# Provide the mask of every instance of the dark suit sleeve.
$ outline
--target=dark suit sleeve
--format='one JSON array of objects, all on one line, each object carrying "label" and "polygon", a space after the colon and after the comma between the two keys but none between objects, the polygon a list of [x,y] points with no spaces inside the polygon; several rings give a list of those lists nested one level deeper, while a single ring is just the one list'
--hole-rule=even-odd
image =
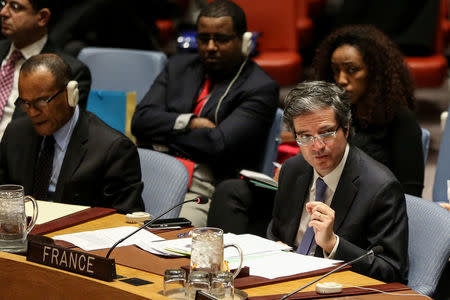
[{"label": "dark suit sleeve", "polygon": [[103,194],[104,202],[109,204],[120,212],[124,213],[132,211],[144,211],[144,207],[141,196],[143,185],[141,181],[141,174],[139,157],[136,147],[131,141],[126,138],[120,138],[113,143],[106,154],[103,190]]},{"label": "dark suit sleeve", "polygon": [[[353,264],[353,270],[387,282],[392,282],[396,281],[405,282],[408,268],[408,254],[407,250],[408,240],[408,226],[405,199],[400,184],[395,181],[390,181],[377,192],[372,199],[365,199],[372,202],[369,208],[370,215],[370,219],[365,220],[365,224],[354,224],[354,226],[364,227],[364,232],[360,233],[362,237],[346,237],[339,235],[340,241],[335,256],[336,259],[340,259],[345,261],[349,261],[365,253],[370,249],[378,245],[383,247],[384,251],[380,255],[376,256],[371,260],[367,259],[361,261]],[[348,241],[352,238],[365,240],[368,247],[364,249]]]},{"label": "dark suit sleeve", "polygon": [[241,147],[249,147],[260,144],[262,139],[265,138],[268,131],[272,123],[276,108],[278,89],[275,83],[272,83],[247,92],[240,101],[241,104],[234,109],[230,114],[220,121],[216,128],[199,128],[174,137],[172,143],[175,147],[183,149],[192,155],[193,158],[199,160],[213,161],[217,159],[230,160],[242,150]]}]

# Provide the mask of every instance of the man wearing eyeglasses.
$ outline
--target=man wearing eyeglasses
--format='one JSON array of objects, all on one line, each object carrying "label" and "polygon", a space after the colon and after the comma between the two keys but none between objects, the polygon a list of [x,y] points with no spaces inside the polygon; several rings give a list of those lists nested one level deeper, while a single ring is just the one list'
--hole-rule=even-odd
[{"label": "man wearing eyeglasses", "polygon": [[366,259],[354,264],[352,270],[387,282],[399,281],[405,283],[408,269],[407,257],[408,231],[405,200],[401,185],[389,170],[356,147],[348,143],[352,135],[350,105],[346,100],[342,89],[331,83],[317,81],[300,84],[287,95],[284,115],[285,121],[293,131],[300,148],[301,154],[286,161],[281,170],[279,178],[279,185],[275,200],[272,219],[268,232],[269,237],[292,246],[299,254],[322,256],[347,261],[354,259],[376,246],[382,246],[385,251],[371,259]]},{"label": "man wearing eyeglasses", "polygon": [[[245,14],[241,8],[231,1],[219,0],[210,3],[201,11],[197,21],[197,33],[198,54],[181,55],[171,58],[165,68],[155,81],[146,95],[137,107],[132,121],[132,131],[140,145],[167,152],[173,155],[186,158],[196,163],[190,191],[194,193],[211,197],[216,183],[224,179],[237,176],[239,171],[244,168],[258,170],[264,146],[277,108],[279,87],[277,83],[243,53],[244,34],[247,30]],[[197,226],[206,226],[208,205],[188,205],[183,206],[181,215],[188,218]]]},{"label": "man wearing eyeglasses", "polygon": [[102,207],[112,207],[123,213],[144,210],[141,194],[143,186],[141,179],[140,163],[136,147],[126,136],[108,126],[93,114],[79,109],[78,102],[78,83],[72,79],[70,66],[56,54],[41,54],[30,58],[22,65],[19,77],[19,95],[14,104],[25,111],[28,117],[15,119],[8,125],[0,145],[0,184],[18,184],[24,186],[26,194],[33,195],[36,199],[73,204]]},{"label": "man wearing eyeglasses", "polygon": [[14,102],[18,94],[18,84],[19,71],[21,66],[25,60],[34,55],[41,53],[57,53],[63,57],[70,65],[74,74],[74,78],[79,82],[80,98],[80,105],[82,109],[85,109],[91,82],[90,72],[86,66],[76,59],[70,56],[63,54],[56,49],[48,39],[48,26],[56,10],[55,7],[58,1],[50,0],[0,0],[1,32],[7,39],[0,42],[0,59],[2,60],[0,76],[0,139],[8,123],[13,119],[25,115],[21,109],[15,110]]}]

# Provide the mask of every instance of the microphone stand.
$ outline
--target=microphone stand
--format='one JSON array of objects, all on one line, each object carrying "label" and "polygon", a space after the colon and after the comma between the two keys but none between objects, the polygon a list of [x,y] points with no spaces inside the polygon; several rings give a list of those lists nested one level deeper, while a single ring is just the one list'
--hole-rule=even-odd
[{"label": "microphone stand", "polygon": [[[279,299],[282,300],[286,299],[296,293],[313,284],[330,275],[340,270],[350,264],[352,264],[368,256],[373,256],[375,252],[382,252],[382,248],[381,246],[375,246],[374,248],[363,255],[336,268],[325,274],[313,281],[307,284],[288,294]],[[381,251],[377,251],[377,250],[381,250]]]},{"label": "microphone stand", "polygon": [[128,238],[144,228],[152,224],[157,220],[179,206],[189,202],[196,202],[199,204],[203,204],[207,202],[208,201],[207,197],[201,196],[193,199],[184,201],[174,206],[160,215],[149,222],[145,223],[144,224],[143,226],[139,227],[139,228],[123,238],[117,241],[109,250],[105,258],[109,258],[110,255],[113,250],[121,243]]}]

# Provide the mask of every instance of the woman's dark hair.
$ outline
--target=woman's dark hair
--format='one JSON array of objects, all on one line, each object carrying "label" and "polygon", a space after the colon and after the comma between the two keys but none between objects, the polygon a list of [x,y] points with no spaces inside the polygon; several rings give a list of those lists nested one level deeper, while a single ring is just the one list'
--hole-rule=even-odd
[{"label": "woman's dark hair", "polygon": [[331,33],[318,47],[313,62],[313,79],[334,82],[333,72],[331,66],[331,56],[336,49],[343,45],[351,45],[359,51],[367,68],[367,89],[360,99],[354,105],[353,117],[357,120],[361,126],[366,127],[372,124],[383,124],[392,120],[396,111],[402,107],[406,107],[412,110],[415,108],[415,101],[412,82],[409,72],[400,51],[393,41],[373,26],[367,25],[354,25],[342,27]]}]

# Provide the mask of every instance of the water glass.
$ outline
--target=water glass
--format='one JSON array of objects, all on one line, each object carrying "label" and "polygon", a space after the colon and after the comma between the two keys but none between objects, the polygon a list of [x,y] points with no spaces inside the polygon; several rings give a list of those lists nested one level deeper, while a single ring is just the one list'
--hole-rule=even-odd
[{"label": "water glass", "polygon": [[[0,185],[0,251],[13,252],[24,252],[27,248],[27,236],[34,226],[38,215],[38,210],[37,203],[33,197],[27,196],[24,197],[24,188],[19,185]],[[25,202],[31,201],[33,205],[33,216],[30,224],[27,224],[27,217],[25,213]]]},{"label": "water glass", "polygon": [[166,269],[164,275],[164,295],[170,298],[175,299],[184,299],[185,293],[186,273],[184,269]]},{"label": "water glass", "polygon": [[196,293],[197,290],[201,290],[207,293],[209,293],[210,289],[210,275],[208,272],[204,271],[191,271],[188,276],[188,281],[186,287],[186,299],[195,299]]},{"label": "water glass", "polygon": [[223,260],[224,254],[224,248],[233,247],[237,249],[240,256],[240,263],[239,267],[234,274],[234,278],[238,275],[241,269],[243,258],[242,251],[239,246],[233,244],[223,245],[223,230],[218,228],[206,227],[198,228],[191,231],[192,238],[191,251],[190,270],[193,271],[199,270],[209,272],[207,273],[213,274],[224,270],[224,265]]},{"label": "water glass", "polygon": [[219,299],[234,299],[234,282],[233,273],[225,271],[224,271],[213,274],[211,280],[211,290],[210,294]]}]

